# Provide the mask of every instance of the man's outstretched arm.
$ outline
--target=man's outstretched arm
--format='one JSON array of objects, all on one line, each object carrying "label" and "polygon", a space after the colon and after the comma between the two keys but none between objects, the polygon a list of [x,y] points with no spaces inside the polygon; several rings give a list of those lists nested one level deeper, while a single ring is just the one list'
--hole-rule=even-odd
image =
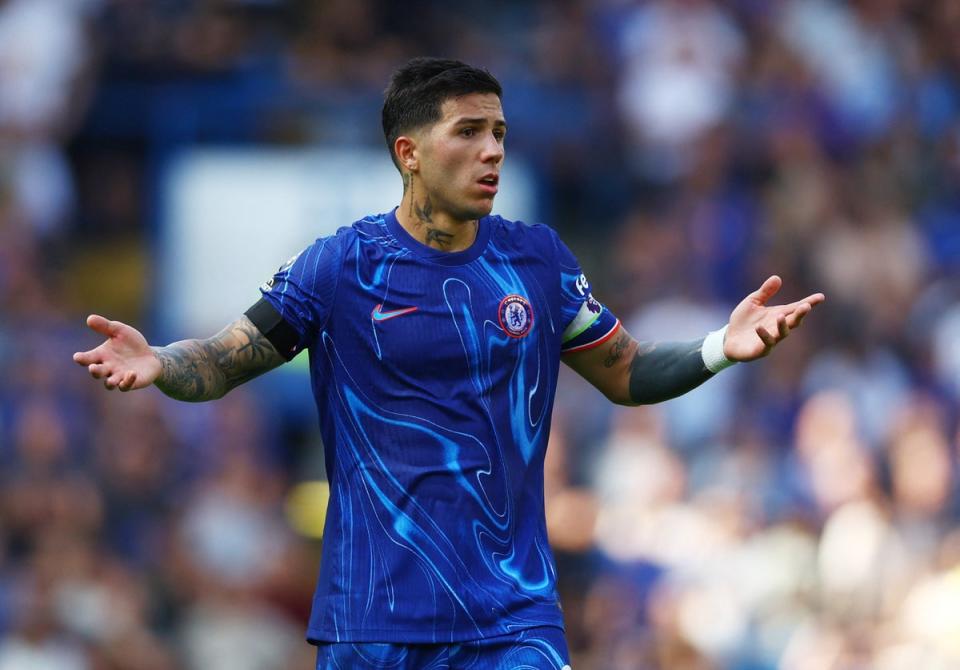
[{"label": "man's outstretched arm", "polygon": [[804,317],[826,297],[820,293],[813,294],[799,301],[785,305],[767,306],[767,302],[781,287],[781,278],[774,276],[767,279],[759,289],[746,297],[732,312],[727,327],[702,339],[688,342],[639,343],[621,327],[608,342],[593,349],[564,355],[565,362],[617,404],[634,405],[655,403],[681,395],[705,382],[718,370],[732,362],[753,360],[765,356],[794,329],[800,326]]},{"label": "man's outstretched arm", "polygon": [[282,364],[286,359],[279,354],[273,345],[247,317],[243,316],[210,338],[179,341],[163,347],[151,347],[139,331],[119,321],[111,321],[95,314],[86,319],[89,327],[108,339],[94,350],[74,354],[74,361],[85,366],[93,377],[104,380],[104,386],[109,390],[116,388],[125,391],[142,388],[154,384],[167,395],[179,400],[195,402],[220,398],[234,387]]}]

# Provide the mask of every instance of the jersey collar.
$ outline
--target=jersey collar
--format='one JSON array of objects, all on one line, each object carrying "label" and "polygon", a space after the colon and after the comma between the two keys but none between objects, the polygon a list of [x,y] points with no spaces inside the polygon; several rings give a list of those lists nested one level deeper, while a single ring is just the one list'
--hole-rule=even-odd
[{"label": "jersey collar", "polygon": [[477,236],[471,246],[464,250],[456,252],[447,252],[430,247],[418,241],[405,230],[397,219],[395,208],[385,216],[386,227],[399,244],[424,260],[443,265],[462,265],[476,259],[485,251],[490,235],[490,226],[489,217],[482,217],[478,222]]}]

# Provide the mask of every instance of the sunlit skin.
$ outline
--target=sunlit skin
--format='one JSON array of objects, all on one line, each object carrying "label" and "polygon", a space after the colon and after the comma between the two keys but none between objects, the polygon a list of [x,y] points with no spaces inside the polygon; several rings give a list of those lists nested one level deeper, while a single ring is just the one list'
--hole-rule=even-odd
[{"label": "sunlit skin", "polygon": [[507,129],[500,100],[495,94],[474,93],[445,100],[441,107],[442,118],[434,124],[411,131],[397,138],[394,148],[404,181],[404,194],[397,212],[398,221],[416,239],[426,245],[442,250],[452,252],[469,248],[475,239],[478,219],[490,213],[498,189],[499,175],[504,159],[504,141]]},{"label": "sunlit skin", "polygon": [[[795,329],[799,327],[811,310],[826,299],[823,293],[815,293],[795,302],[782,305],[767,305],[768,301],[781,289],[782,279],[774,274],[765,280],[759,288],[745,297],[731,312],[722,352],[729,360],[743,362],[755,360],[766,356]],[[631,405],[640,404],[629,392],[631,375],[636,374],[638,362],[653,361],[667,354],[657,354],[658,343],[639,343],[621,325],[608,344],[585,351],[564,356],[563,361],[595,386],[610,399],[618,404]],[[666,374],[659,360],[657,375]],[[692,351],[700,351],[697,345]]]},{"label": "sunlit skin", "polygon": [[[405,188],[397,213],[399,222],[415,239],[430,247],[449,252],[465,250],[475,242],[478,220],[492,211],[505,154],[504,143],[507,128],[499,98],[494,94],[475,93],[448,99],[442,104],[440,121],[398,137],[393,145]],[[73,359],[109,389],[132,390],[155,384],[168,395],[183,400],[207,400],[222,396],[236,385],[277,366],[285,361],[245,316],[207,340],[188,340],[163,347],[150,347],[140,332],[125,324],[91,314],[87,326],[107,339],[95,349],[75,354]],[[699,342],[677,346],[670,343],[639,343],[621,326],[602,346],[565,355],[563,361],[615,402],[628,405],[661,400],[633,396],[630,385],[646,379],[660,380],[669,397],[685,392],[707,378],[698,362],[692,370],[684,361],[699,361]],[[771,276],[732,311],[722,351],[732,361],[749,361],[765,356],[803,322],[804,317],[825,298],[820,292],[785,305],[767,305],[783,284],[778,276]]]},{"label": "sunlit skin", "polygon": [[[505,121],[500,100],[496,95],[478,93],[449,99],[442,104],[442,118],[435,124],[398,137],[394,145],[404,182],[404,196],[397,211],[398,221],[417,240],[431,247],[451,252],[468,249],[476,237],[477,220],[491,212],[504,156]],[[817,293],[787,305],[768,306],[767,302],[779,291],[782,283],[779,277],[771,276],[756,291],[745,298],[732,313],[724,345],[724,353],[730,360],[747,361],[765,356],[794,329],[813,308],[824,300],[823,294]],[[628,391],[633,360],[650,352],[621,326],[608,345],[564,356],[564,361],[614,401],[623,404],[635,404]],[[497,183],[486,185],[479,180],[496,174]]]},{"label": "sunlit skin", "polygon": [[[779,276],[771,275],[732,310],[726,329],[692,341],[638,342],[588,294],[585,282],[564,276],[575,263],[551,230],[489,219],[499,187],[507,126],[498,95],[476,92],[443,101],[439,120],[397,136],[391,147],[404,189],[396,214],[399,223],[416,241],[440,252],[453,253],[475,247],[478,256],[447,257],[440,274],[417,275],[435,259],[409,251],[395,227],[380,227],[374,234],[383,247],[361,247],[355,238],[370,234],[370,221],[358,224],[352,237],[343,236],[341,250],[321,255],[327,239],[318,240],[315,256],[308,253],[288,282],[303,280],[302,306],[291,300],[274,309],[265,300],[211,337],[152,347],[142,333],[129,325],[91,314],[86,325],[102,339],[97,347],[75,353],[72,359],[108,390],[132,391],[154,385],[170,398],[192,402],[219,399],[235,387],[283,364],[296,350],[289,342],[312,342],[331,349],[345,331],[350,348],[367,347],[386,374],[409,376],[380,350],[380,337],[419,348],[412,357],[428,362],[408,380],[419,404],[435,407],[440,425],[477,413],[479,422],[489,417],[482,409],[507,392],[493,383],[479,390],[484,407],[469,402],[464,408],[443,386],[431,395],[429,383],[438,383],[435,346],[417,336],[443,317],[448,320],[446,348],[463,349],[461,321],[488,341],[485,357],[466,357],[467,373],[495,380],[500,371],[526,386],[517,391],[525,401],[556,367],[558,357],[617,405],[659,404],[696,388],[731,361],[751,361],[769,355],[825,298],[821,292],[784,305],[770,304],[783,285]],[[348,300],[330,309],[348,274],[382,266],[383,254],[403,260],[404,271],[386,277],[386,284],[361,282],[362,293],[347,283]],[[496,320],[513,292],[530,304],[524,340]],[[437,283],[460,280],[469,292],[469,312],[453,313],[437,294]],[[390,304],[393,313],[412,313],[398,329],[376,322],[391,315],[379,312],[391,283],[404,297]],[[397,449],[396,430],[365,433],[365,449]],[[336,375],[312,376],[321,410],[321,384],[340,384]],[[436,464],[400,463],[399,468],[425,467],[431,473],[444,465],[445,454],[438,451]],[[388,93],[384,113],[389,138],[395,131],[391,109],[396,99]],[[505,272],[509,268],[512,281],[484,284],[480,275]],[[390,400],[388,391],[361,389],[373,405]],[[518,532],[508,539],[522,551],[540,549]],[[535,357],[536,376],[524,376],[524,357]],[[496,467],[486,469],[495,483],[506,476]],[[313,318],[290,319],[293,309],[308,311]],[[495,232],[477,237],[481,219]],[[502,452],[513,448],[510,439],[496,442]],[[455,578],[444,585],[453,594],[460,589]],[[491,86],[488,75],[471,84],[464,85]],[[313,283],[300,270],[313,264]],[[369,332],[373,339],[355,337],[359,328]],[[530,461],[531,472],[543,474],[536,461]],[[391,83],[391,92],[403,80],[399,74]],[[471,81],[466,71],[453,82]],[[576,319],[561,306],[581,311]],[[607,293],[616,297],[618,286],[610,286]],[[350,584],[337,579],[335,590]],[[431,335],[434,341],[445,333],[442,329]],[[417,68],[429,74],[434,64]],[[444,525],[434,525],[443,540]],[[333,263],[325,273],[321,262]]]}]

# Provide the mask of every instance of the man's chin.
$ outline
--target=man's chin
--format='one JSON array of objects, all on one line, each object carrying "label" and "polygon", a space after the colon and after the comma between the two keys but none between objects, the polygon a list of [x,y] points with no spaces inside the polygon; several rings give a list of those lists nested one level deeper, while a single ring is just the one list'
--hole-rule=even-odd
[{"label": "man's chin", "polygon": [[476,204],[465,210],[463,218],[466,220],[472,220],[481,218],[489,215],[492,211],[494,202],[493,198],[488,199]]},{"label": "man's chin", "polygon": [[474,198],[461,200],[449,208],[449,211],[455,220],[466,222],[473,221],[489,215],[492,211],[494,203],[494,197],[489,197],[485,198]]}]

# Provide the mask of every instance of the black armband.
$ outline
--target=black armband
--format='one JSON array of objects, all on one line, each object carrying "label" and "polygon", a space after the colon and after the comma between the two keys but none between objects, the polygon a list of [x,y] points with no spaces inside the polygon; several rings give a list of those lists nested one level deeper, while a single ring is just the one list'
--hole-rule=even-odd
[{"label": "black armband", "polygon": [[295,329],[287,322],[271,303],[262,298],[244,313],[263,335],[274,347],[280,355],[288,361],[298,353],[297,348],[299,341],[299,336]]},{"label": "black armband", "polygon": [[637,404],[647,404],[659,402],[681,395],[703,383],[714,375],[705,366],[701,352],[703,340],[689,342],[641,343],[631,364],[629,383],[630,398]]}]

